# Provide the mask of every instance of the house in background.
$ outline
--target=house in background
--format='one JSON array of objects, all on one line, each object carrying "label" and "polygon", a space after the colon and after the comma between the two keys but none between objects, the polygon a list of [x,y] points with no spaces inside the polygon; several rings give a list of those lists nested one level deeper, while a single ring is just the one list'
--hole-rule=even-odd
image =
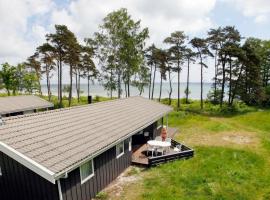
[{"label": "house in background", "polygon": [[2,117],[6,117],[19,115],[32,113],[37,111],[38,110],[46,110],[54,107],[55,106],[51,103],[39,97],[30,95],[26,95],[28,96],[14,96],[4,97],[0,97],[0,114]]},{"label": "house in background", "polygon": [[55,110],[36,113],[24,116],[24,115],[8,118],[3,118],[3,123],[0,127],[0,165],[1,169],[0,180],[0,200],[89,200],[116,178],[122,172],[131,165],[133,151],[138,148],[138,144],[145,142],[145,140],[154,138],[157,133],[157,122],[173,110],[171,107],[140,97],[131,97],[131,98],[102,102],[88,105]]}]

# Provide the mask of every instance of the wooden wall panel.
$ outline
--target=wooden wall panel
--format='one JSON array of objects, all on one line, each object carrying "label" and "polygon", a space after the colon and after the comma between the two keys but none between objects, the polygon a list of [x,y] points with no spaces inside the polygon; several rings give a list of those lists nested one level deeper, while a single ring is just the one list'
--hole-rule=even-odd
[{"label": "wooden wall panel", "polygon": [[37,174],[25,167],[13,159],[1,152],[0,153],[0,164],[2,171],[2,176],[0,176],[0,199],[3,200],[59,200],[58,193],[57,185],[53,184],[41,177]]},{"label": "wooden wall panel", "polygon": [[[61,179],[61,186],[64,200],[89,200],[95,197],[97,193],[103,189],[115,179],[116,179],[119,174],[123,172],[126,168],[130,166],[131,160],[132,152],[129,151],[128,147],[128,139],[125,142],[125,151],[124,155],[117,159],[116,156],[116,151],[115,147],[111,148],[94,159],[94,176],[89,180],[83,184],[81,184],[80,176],[80,172],[79,168],[76,169],[68,174],[68,178],[64,179]],[[68,187],[66,186],[70,184],[73,186]]]}]

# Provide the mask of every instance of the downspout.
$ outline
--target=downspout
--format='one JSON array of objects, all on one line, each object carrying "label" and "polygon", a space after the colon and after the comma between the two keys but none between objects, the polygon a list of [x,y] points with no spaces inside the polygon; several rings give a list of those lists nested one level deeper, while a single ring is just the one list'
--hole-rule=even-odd
[{"label": "downspout", "polygon": [[63,176],[57,180],[58,189],[59,199],[59,200],[63,200],[62,190],[61,187],[61,183],[60,179],[63,178],[64,179],[68,178],[68,174],[69,173],[65,172],[64,176]]},{"label": "downspout", "polygon": [[58,179],[57,182],[58,188],[59,200],[63,200],[63,197],[62,192],[60,179]]}]

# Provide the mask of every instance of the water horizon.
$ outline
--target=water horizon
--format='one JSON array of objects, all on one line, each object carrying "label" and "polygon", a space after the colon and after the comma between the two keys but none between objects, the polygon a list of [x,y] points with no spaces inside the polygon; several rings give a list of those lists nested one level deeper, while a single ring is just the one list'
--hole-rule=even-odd
[{"label": "water horizon", "polygon": [[[108,97],[110,96],[110,92],[105,90],[102,84],[90,84],[90,95],[93,96],[101,96]],[[200,87],[201,87],[200,83],[196,82],[191,82],[189,85],[190,95],[189,93],[189,98],[192,99],[200,99]],[[170,87],[168,82],[164,82],[166,83],[163,83],[162,92],[161,98],[168,98],[169,96],[169,89]],[[209,83],[204,83],[204,86],[203,91],[204,89],[203,97],[206,98],[208,94],[212,87],[212,83],[207,82]],[[185,94],[186,86],[186,82],[181,82],[180,85],[180,98],[184,98],[186,96]],[[171,97],[173,98],[177,98],[177,87],[178,83],[173,81],[172,86],[172,93]],[[160,83],[155,83],[154,95],[154,99],[159,97],[160,89]],[[130,95],[133,96],[137,96],[139,95],[139,91],[136,87],[132,86],[130,86]],[[88,86],[84,82],[81,86],[82,96],[87,96],[88,90]],[[53,95],[57,95],[58,85],[56,84],[51,84],[51,91]],[[149,97],[149,86],[145,87],[144,86],[144,90],[142,94],[143,97]],[[41,85],[42,89],[42,92],[45,96],[47,92],[47,87],[45,83]],[[73,87],[73,97],[76,97],[76,88],[74,84]],[[122,84],[122,96],[125,97],[124,86],[124,84]],[[113,94],[114,97],[117,97],[117,91],[114,91]],[[63,84],[63,88],[65,86],[69,86],[69,84]],[[66,96],[69,95],[65,92],[62,94]]]}]

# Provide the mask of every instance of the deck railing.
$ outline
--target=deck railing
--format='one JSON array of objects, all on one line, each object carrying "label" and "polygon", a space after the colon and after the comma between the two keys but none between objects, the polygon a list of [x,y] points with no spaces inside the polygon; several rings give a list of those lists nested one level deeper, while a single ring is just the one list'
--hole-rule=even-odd
[{"label": "deck railing", "polygon": [[148,165],[150,166],[159,165],[159,164],[175,160],[182,159],[186,159],[194,156],[194,150],[190,148],[185,145],[178,142],[174,140],[171,141],[172,145],[172,148],[177,147],[179,144],[181,147],[181,151],[164,155],[157,156],[148,158]]}]

